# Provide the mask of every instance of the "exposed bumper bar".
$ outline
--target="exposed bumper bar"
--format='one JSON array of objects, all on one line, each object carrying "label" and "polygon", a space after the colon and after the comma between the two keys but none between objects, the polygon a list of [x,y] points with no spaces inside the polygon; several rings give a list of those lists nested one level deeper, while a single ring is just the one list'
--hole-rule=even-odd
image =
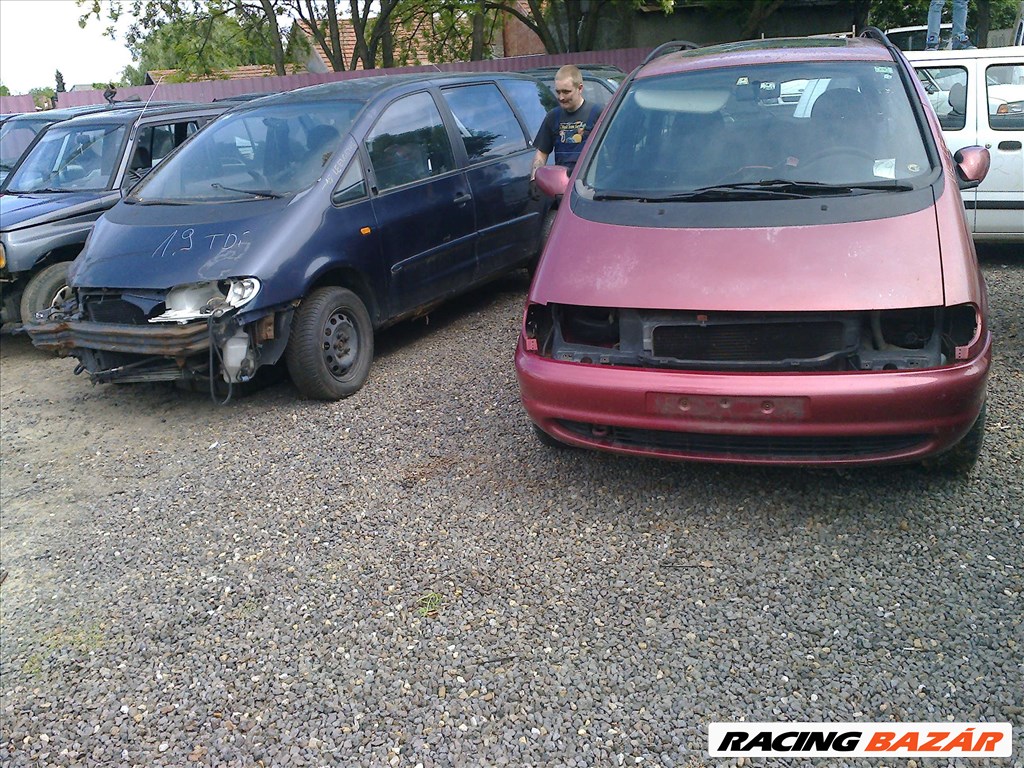
[{"label": "exposed bumper bar", "polygon": [[184,357],[209,350],[209,333],[207,325],[203,322],[172,326],[164,325],[141,326],[91,322],[87,321],[58,321],[31,325],[25,328],[35,347],[67,355],[77,348],[82,348],[153,356]]}]

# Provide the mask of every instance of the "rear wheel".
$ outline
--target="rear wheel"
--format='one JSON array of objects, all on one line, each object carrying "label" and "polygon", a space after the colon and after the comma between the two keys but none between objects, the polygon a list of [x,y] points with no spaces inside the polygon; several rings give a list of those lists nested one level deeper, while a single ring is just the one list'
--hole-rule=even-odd
[{"label": "rear wheel", "polygon": [[983,404],[976,421],[969,431],[954,447],[942,454],[931,459],[925,460],[924,465],[929,469],[944,474],[962,476],[968,474],[975,465],[983,447],[986,418],[987,404]]},{"label": "rear wheel", "polygon": [[39,312],[51,307],[58,307],[72,297],[72,292],[68,284],[68,273],[70,262],[60,262],[46,267],[30,279],[22,295],[20,303],[20,312],[22,324],[35,323],[35,313]]},{"label": "rear wheel", "polygon": [[358,296],[350,290],[338,287],[324,287],[312,291],[301,303],[294,319],[285,355],[289,374],[303,396],[309,399],[336,400],[349,396],[359,390],[367,380],[373,356],[373,330],[368,311]]}]

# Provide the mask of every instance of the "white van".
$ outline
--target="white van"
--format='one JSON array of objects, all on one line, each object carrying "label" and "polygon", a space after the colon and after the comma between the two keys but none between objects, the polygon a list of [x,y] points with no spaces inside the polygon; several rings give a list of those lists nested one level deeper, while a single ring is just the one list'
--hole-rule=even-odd
[{"label": "white van", "polygon": [[1024,241],[1024,47],[1014,47],[952,51],[913,51],[905,53],[922,81],[940,121],[947,146],[952,153],[965,146],[982,145],[990,150],[991,168],[984,181],[975,189],[962,192],[968,220],[976,241]]}]

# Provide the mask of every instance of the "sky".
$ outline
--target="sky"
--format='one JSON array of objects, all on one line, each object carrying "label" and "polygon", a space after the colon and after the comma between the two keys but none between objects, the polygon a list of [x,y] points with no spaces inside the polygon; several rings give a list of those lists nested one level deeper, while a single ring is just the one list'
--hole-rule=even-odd
[{"label": "sky", "polygon": [[83,30],[77,24],[83,12],[73,0],[0,0],[0,81],[14,95],[26,93],[34,87],[55,87],[55,72],[60,69],[68,91],[74,85],[119,80],[124,67],[132,63],[131,56],[124,42],[123,31],[115,42],[103,34],[108,23],[92,19]]}]

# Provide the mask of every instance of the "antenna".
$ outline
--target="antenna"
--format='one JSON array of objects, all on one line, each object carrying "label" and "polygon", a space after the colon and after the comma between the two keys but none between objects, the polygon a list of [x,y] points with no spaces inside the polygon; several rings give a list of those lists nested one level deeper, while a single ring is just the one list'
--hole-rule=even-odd
[{"label": "antenna", "polygon": [[146,101],[141,112],[140,113],[140,117],[144,115],[157,91],[162,82],[164,75],[160,75],[154,85],[154,88],[149,97]]}]

